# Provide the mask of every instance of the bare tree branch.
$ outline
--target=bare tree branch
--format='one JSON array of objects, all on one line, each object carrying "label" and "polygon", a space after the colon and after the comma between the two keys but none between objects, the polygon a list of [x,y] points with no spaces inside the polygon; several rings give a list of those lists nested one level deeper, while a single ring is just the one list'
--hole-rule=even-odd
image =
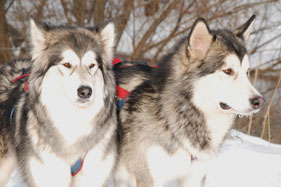
[{"label": "bare tree branch", "polygon": [[[16,0],[10,0],[8,5],[6,7],[5,12],[7,12],[13,4],[15,1]],[[7,1],[3,1],[5,2],[6,5],[7,3]]]},{"label": "bare tree branch", "polygon": [[142,48],[145,44],[146,42],[153,32],[155,32],[155,31],[157,27],[170,13],[177,4],[179,1],[180,0],[176,0],[169,4],[169,6],[163,11],[162,11],[161,15],[156,19],[154,21],[151,25],[151,26],[146,32],[143,36],[142,38],[135,49],[131,56],[131,60],[132,59],[142,58],[141,53]]},{"label": "bare tree branch", "polygon": [[69,11],[67,6],[69,5],[64,1],[66,0],[62,0],[60,1],[64,11],[64,14],[66,18],[68,23],[72,24],[72,20],[69,16],[68,13],[69,15]]},{"label": "bare tree branch", "polygon": [[116,46],[118,46],[119,42],[123,32],[125,29],[130,16],[132,10],[134,6],[134,1],[130,0],[125,0],[123,5],[122,8],[121,12],[123,12],[119,15],[118,16],[118,21],[119,19],[117,26],[116,25],[117,29],[117,33],[119,33],[119,34],[116,39]]}]

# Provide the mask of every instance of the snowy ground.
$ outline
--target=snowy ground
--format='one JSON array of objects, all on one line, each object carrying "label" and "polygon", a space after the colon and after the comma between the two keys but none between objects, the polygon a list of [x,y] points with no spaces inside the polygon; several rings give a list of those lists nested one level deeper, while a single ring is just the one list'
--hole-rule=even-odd
[{"label": "snowy ground", "polygon": [[[243,134],[234,130],[231,132],[231,136],[224,144],[218,157],[214,162],[207,176],[206,187],[281,187],[281,145],[271,144],[261,139]],[[7,187],[27,187],[22,183],[18,174],[15,174],[13,178],[10,181]],[[173,183],[171,183],[167,186],[172,187],[177,186]]]}]

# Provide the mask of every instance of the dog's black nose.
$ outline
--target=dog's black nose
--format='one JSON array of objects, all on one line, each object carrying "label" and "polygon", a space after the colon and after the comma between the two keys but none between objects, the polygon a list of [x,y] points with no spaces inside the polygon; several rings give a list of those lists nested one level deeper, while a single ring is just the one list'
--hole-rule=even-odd
[{"label": "dog's black nose", "polygon": [[259,109],[265,101],[263,97],[259,96],[255,96],[254,98],[250,99],[250,103],[251,103],[253,109]]},{"label": "dog's black nose", "polygon": [[90,98],[90,97],[92,93],[92,89],[88,86],[82,86],[78,88],[77,93],[78,91],[78,96],[83,99],[85,99]]}]

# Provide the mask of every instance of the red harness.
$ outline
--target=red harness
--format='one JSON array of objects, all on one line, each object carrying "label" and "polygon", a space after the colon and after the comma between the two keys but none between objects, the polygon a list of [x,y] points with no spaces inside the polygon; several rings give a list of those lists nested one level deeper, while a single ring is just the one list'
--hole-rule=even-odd
[{"label": "red harness", "polygon": [[[129,91],[122,88],[118,85],[116,85],[116,93],[117,97],[119,97],[121,99],[125,99],[130,93]],[[113,66],[117,64],[122,62],[122,60],[118,58],[114,58],[113,62],[112,63]]]},{"label": "red harness", "polygon": [[[18,80],[24,77],[27,77],[31,74],[23,74],[19,76],[12,80],[13,84],[14,83]],[[28,84],[26,80],[24,83],[24,90],[27,91],[28,89]]]},{"label": "red harness", "polygon": [[[118,85],[116,85],[116,95],[118,99],[118,101],[117,106],[119,111],[122,107],[124,103],[124,101],[126,98],[130,93],[128,90],[124,89]],[[117,64],[122,62],[122,60],[117,58],[114,58],[113,63],[112,61],[113,66]],[[118,67],[123,68],[124,68],[131,67],[126,65],[122,65]],[[155,65],[150,67],[154,68],[158,68],[160,66],[158,65]]]}]

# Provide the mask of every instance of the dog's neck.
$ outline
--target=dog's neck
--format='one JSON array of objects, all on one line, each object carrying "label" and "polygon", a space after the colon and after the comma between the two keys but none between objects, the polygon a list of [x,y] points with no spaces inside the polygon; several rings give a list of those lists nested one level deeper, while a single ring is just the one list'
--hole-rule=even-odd
[{"label": "dog's neck", "polygon": [[[199,98],[195,95],[193,99],[193,102],[196,107],[201,113],[203,115],[204,115],[205,122],[203,122],[206,127],[206,132],[208,133],[209,139],[209,146],[208,148],[211,154],[214,153],[218,152],[219,149],[233,124],[235,119],[236,119],[236,115],[231,113],[228,113],[223,111],[216,105],[209,100],[205,100],[201,97]],[[197,101],[200,100],[199,102]]]},{"label": "dog's neck", "polygon": [[[190,85],[190,89],[179,90],[175,83],[171,84],[163,89],[163,93],[161,95],[161,103],[165,103],[163,106],[162,116],[166,119],[170,129],[175,136],[175,137],[179,137],[178,140],[185,140],[180,143],[187,149],[193,149],[188,151],[193,155],[199,159],[208,159],[215,155],[219,150],[219,149],[230,129],[235,119],[235,115],[221,111],[213,100],[209,99],[208,93],[199,93],[194,90],[194,86]],[[191,92],[182,92],[185,90],[189,90]],[[186,101],[183,104],[182,101]]]}]

